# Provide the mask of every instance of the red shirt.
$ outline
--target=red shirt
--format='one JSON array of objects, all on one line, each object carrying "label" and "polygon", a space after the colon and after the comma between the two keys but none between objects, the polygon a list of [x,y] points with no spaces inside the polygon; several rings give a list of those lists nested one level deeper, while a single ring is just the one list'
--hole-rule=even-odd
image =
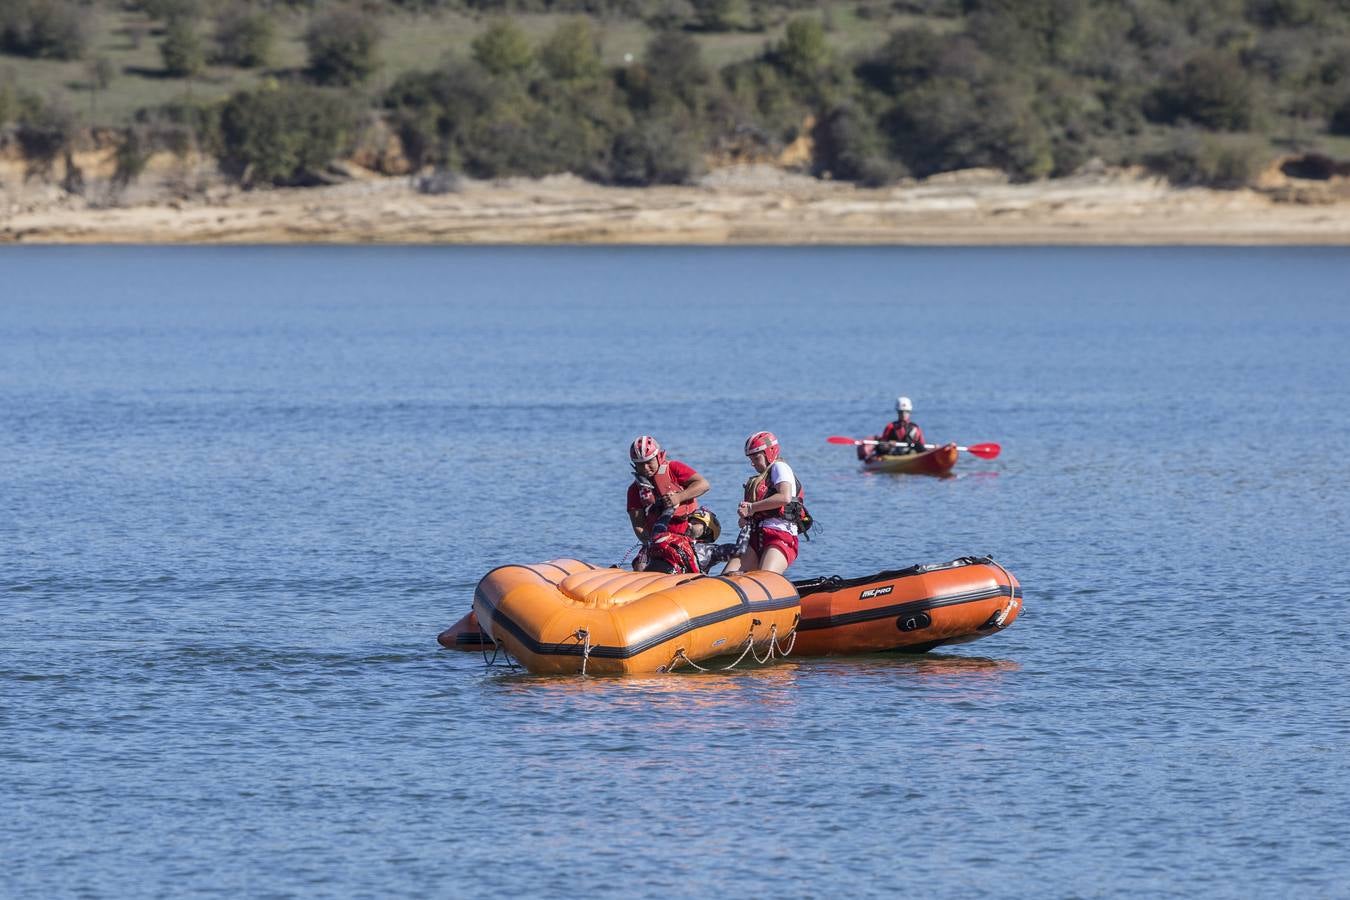
[{"label": "red shirt", "polygon": [[[627,511],[643,511],[646,516],[646,524],[649,529],[654,526],[664,508],[653,489],[642,487],[635,482],[629,485],[627,493]],[[681,490],[686,489],[699,474],[692,467],[678,460],[668,460],[668,473]],[[675,533],[686,533],[688,525],[686,521],[671,524],[670,530]]]}]

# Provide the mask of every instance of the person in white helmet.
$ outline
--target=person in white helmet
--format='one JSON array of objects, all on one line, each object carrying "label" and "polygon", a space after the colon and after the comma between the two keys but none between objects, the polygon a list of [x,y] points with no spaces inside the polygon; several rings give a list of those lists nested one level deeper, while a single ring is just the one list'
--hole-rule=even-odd
[{"label": "person in white helmet", "polygon": [[909,397],[899,396],[896,402],[897,419],[886,425],[881,434],[877,437],[878,443],[868,446],[872,447],[871,455],[896,455],[920,452],[924,449],[924,436],[921,428],[911,420],[913,406]]}]

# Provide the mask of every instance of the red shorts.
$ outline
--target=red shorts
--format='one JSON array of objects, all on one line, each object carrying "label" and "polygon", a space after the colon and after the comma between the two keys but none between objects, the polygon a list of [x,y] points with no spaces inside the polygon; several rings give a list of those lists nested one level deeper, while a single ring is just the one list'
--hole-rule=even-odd
[{"label": "red shorts", "polygon": [[783,531],[773,528],[756,528],[750,542],[750,546],[757,554],[762,565],[764,551],[771,547],[777,550],[783,554],[789,566],[794,562],[798,554],[798,537]]}]

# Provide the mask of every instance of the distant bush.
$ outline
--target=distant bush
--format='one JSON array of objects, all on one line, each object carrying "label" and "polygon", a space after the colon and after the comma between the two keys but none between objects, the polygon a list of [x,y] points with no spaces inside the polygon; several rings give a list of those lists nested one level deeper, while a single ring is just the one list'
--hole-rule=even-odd
[{"label": "distant bush", "polygon": [[611,154],[611,180],[617,184],[637,186],[660,184],[684,184],[702,172],[702,148],[700,138],[690,122],[675,114],[640,122],[614,136]]},{"label": "distant bush", "polygon": [[588,79],[597,77],[603,73],[598,35],[585,18],[574,18],[561,23],[541,46],[538,55],[545,70],[555,79],[566,80]]},{"label": "distant bush", "polygon": [[515,23],[508,19],[498,19],[472,41],[472,51],[475,61],[494,76],[505,76],[521,74],[531,65],[533,55],[529,42],[524,33]]},{"label": "distant bush", "polygon": [[111,180],[114,190],[122,191],[139,178],[147,166],[152,150],[151,142],[148,131],[144,126],[134,125],[126,130],[115,151],[115,169]]},{"label": "distant bush", "polygon": [[733,31],[750,27],[750,10],[744,0],[690,0],[689,4],[692,8],[692,26],[702,31],[717,32]]},{"label": "distant bush", "polygon": [[662,31],[654,35],[646,44],[641,66],[631,66],[624,70],[623,86],[628,94],[630,104],[635,108],[648,109],[678,101],[690,110],[696,109],[711,78],[711,74],[703,63],[701,48],[697,40],[686,34],[676,31]]},{"label": "distant bush", "polygon": [[163,40],[160,45],[160,51],[165,71],[170,75],[176,77],[192,77],[200,73],[205,65],[205,52],[203,42],[192,21],[184,18],[174,18],[168,23]]},{"label": "distant bush", "polygon": [[226,7],[217,14],[215,28],[216,58],[218,62],[243,68],[263,67],[269,65],[275,36],[275,22],[265,11],[243,3],[237,3]]},{"label": "distant bush", "polygon": [[775,49],[775,54],[784,69],[790,74],[800,79],[810,79],[816,76],[829,60],[831,55],[826,40],[824,30],[819,21],[813,18],[799,17],[789,21],[784,38]]},{"label": "distant bush", "polygon": [[36,58],[77,59],[83,55],[87,39],[79,5],[71,0],[4,0],[0,5],[0,51]]},{"label": "distant bush", "polygon": [[235,93],[221,110],[221,165],[226,174],[246,184],[301,185],[315,182],[315,176],[338,155],[350,131],[352,112],[345,101],[319,90],[295,85]]},{"label": "distant bush", "polygon": [[1055,168],[1050,134],[1034,109],[1034,89],[1016,81],[997,81],[974,85],[955,79],[941,78],[904,92],[883,120],[883,130],[891,137],[893,151],[915,175],[923,177],[940,172],[972,167],[996,167],[1021,180],[1045,177]]},{"label": "distant bush", "polygon": [[901,167],[887,158],[883,139],[876,128],[875,121],[854,105],[843,105],[831,109],[820,117],[812,133],[814,149],[813,172],[819,176],[827,175],[836,180],[854,181],[869,187],[877,187],[891,182],[902,172]]},{"label": "distant bush", "polygon": [[1350,136],[1350,96],[1346,96],[1331,112],[1328,122],[1328,131],[1332,134],[1346,136]]},{"label": "distant bush", "polygon": [[139,0],[136,4],[149,18],[161,21],[168,22],[177,19],[195,20],[201,17],[201,8],[204,0]]},{"label": "distant bush", "polygon": [[1246,186],[1256,177],[1269,160],[1269,150],[1262,141],[1252,138],[1223,138],[1219,136],[1199,134],[1188,130],[1175,135],[1168,148],[1145,156],[1146,165],[1175,184],[1230,189]]},{"label": "distant bush", "polygon": [[16,136],[30,172],[45,175],[50,171],[57,157],[69,150],[75,134],[76,119],[72,111],[59,102],[45,102],[35,95],[22,92],[18,97],[17,124]]},{"label": "distant bush", "polygon": [[1146,111],[1152,120],[1170,124],[1188,122],[1208,128],[1226,131],[1244,131],[1253,126],[1255,95],[1253,83],[1240,63],[1233,55],[1215,51],[1204,51],[1194,56],[1165,79],[1154,92]]},{"label": "distant bush", "polygon": [[310,77],[319,84],[345,86],[358,84],[366,80],[378,66],[376,51],[381,35],[378,23],[357,6],[340,6],[329,10],[314,19],[304,35],[308,54],[308,69]]}]

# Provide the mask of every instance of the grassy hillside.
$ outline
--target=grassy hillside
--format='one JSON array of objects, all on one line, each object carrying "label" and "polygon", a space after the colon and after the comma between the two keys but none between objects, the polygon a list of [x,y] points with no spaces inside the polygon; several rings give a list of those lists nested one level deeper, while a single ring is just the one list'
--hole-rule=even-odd
[{"label": "grassy hillside", "polygon": [[992,166],[1020,180],[1067,174],[1091,158],[1149,165],[1179,182],[1234,186],[1246,183],[1272,156],[1289,151],[1345,155],[1350,137],[1350,0],[914,0],[814,4],[733,0],[466,2],[368,0],[359,6],[319,0],[309,5],[236,1],[208,8],[202,0],[0,0],[0,125],[30,154],[57,153],[84,129],[100,126],[126,130],[126,177],[134,177],[138,157],[157,147],[191,145],[219,157],[225,170],[254,182],[303,184],[379,120],[398,137],[406,163],[489,176],[570,171],[600,182],[643,184],[686,181],[712,157],[772,159],[801,136],[811,137],[809,168],[818,175],[872,184],[970,166]]}]

